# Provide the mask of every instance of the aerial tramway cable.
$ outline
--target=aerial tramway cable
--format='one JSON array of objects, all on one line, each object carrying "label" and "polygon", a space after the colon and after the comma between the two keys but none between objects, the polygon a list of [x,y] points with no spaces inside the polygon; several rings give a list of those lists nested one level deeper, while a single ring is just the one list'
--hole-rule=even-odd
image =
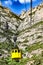
[{"label": "aerial tramway cable", "polygon": [[[30,23],[29,23],[31,28],[32,24],[32,21],[34,25],[34,20],[32,20],[32,0],[30,0]],[[25,4],[25,7],[27,13],[27,9],[26,0],[24,0]],[[34,36],[33,34],[33,38],[34,40]],[[26,14],[26,16],[27,16],[27,15]],[[34,30],[35,32],[35,29]]]}]

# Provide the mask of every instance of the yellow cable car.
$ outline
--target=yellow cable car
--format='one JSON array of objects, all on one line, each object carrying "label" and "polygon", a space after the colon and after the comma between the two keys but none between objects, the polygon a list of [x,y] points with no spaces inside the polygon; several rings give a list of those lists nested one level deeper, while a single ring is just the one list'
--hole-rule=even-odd
[{"label": "yellow cable car", "polygon": [[14,59],[21,59],[22,57],[22,55],[21,50],[17,49],[13,49],[11,52],[11,58]]}]

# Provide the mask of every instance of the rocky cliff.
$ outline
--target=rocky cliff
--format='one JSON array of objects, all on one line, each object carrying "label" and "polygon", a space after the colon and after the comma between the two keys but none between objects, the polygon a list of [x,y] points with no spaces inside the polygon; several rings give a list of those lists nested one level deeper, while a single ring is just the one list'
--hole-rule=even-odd
[{"label": "rocky cliff", "polygon": [[[13,46],[14,48],[14,43],[13,39],[16,33],[17,35],[17,41],[16,42],[19,48],[22,50],[23,54],[23,58],[29,58],[33,57],[34,54],[38,55],[41,54],[42,50],[43,52],[43,4],[40,4],[40,5],[32,9],[32,21],[30,21],[30,17],[31,13],[29,9],[27,12],[21,12],[23,13],[19,16],[15,14],[14,15],[11,11],[10,13],[10,10],[2,6],[0,6],[0,48],[1,52],[0,53],[2,53],[2,51],[6,53],[7,52],[9,52],[9,51]],[[5,26],[6,22],[8,22],[9,28],[8,32],[6,34],[5,30]],[[29,63],[26,64],[29,65]],[[3,56],[5,56],[4,54]],[[8,37],[8,38],[7,39],[7,37]],[[6,46],[5,47],[5,45],[6,45]],[[8,51],[6,51],[6,50],[7,50]],[[30,61],[30,63],[31,63],[31,62]]]},{"label": "rocky cliff", "polygon": [[[30,21],[30,11],[25,12],[27,13],[23,12],[20,17],[25,19],[22,21],[21,22],[18,29],[19,32],[18,39],[17,41],[22,45],[24,44],[25,46],[25,44],[28,45],[35,43],[39,43],[37,42],[43,43],[43,4],[41,4],[37,7],[33,8],[32,13],[32,21]],[[22,46],[22,47],[23,47],[24,46]]]},{"label": "rocky cliff", "polygon": [[[14,49],[14,40],[13,39],[16,34],[18,34],[18,31],[17,30],[20,24],[20,22],[24,19],[22,19],[17,15],[11,12],[10,11],[10,10],[0,5],[0,51],[1,49],[0,54],[3,50],[3,48],[5,52],[6,50],[8,50],[6,51],[11,50],[12,46]],[[6,30],[6,21],[8,24],[8,29],[6,33]],[[3,56],[3,55],[2,54],[2,56]],[[4,54],[4,56],[5,56],[5,55]]]}]

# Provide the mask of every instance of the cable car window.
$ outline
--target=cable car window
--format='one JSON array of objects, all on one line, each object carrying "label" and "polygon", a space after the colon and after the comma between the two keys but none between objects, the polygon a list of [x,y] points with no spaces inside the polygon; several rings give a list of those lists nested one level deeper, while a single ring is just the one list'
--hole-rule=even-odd
[{"label": "cable car window", "polygon": [[17,51],[20,52],[20,50]]},{"label": "cable car window", "polygon": [[14,52],[14,50],[11,51]]},{"label": "cable car window", "polygon": [[17,50],[14,51],[17,52]]}]

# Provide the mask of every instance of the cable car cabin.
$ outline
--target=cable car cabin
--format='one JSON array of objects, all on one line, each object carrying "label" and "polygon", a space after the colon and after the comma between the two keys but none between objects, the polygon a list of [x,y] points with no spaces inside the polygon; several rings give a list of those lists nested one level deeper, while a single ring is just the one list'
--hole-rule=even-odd
[{"label": "cable car cabin", "polygon": [[21,59],[22,57],[22,55],[21,50],[15,49],[11,51],[11,58],[14,59]]}]

